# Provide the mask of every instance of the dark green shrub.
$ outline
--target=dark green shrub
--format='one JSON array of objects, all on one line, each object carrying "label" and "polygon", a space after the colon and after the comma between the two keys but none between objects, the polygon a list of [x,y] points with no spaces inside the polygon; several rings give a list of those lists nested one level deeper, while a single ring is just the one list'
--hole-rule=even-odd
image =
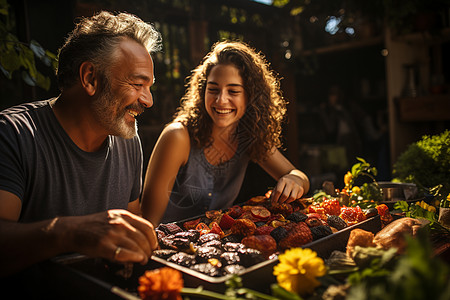
[{"label": "dark green shrub", "polygon": [[446,196],[450,191],[450,131],[446,130],[442,133],[437,135],[427,136],[423,136],[422,139],[412,144],[400,155],[393,168],[393,177],[397,180],[403,182],[412,182],[416,184],[421,188],[430,189],[439,185],[443,185],[440,191],[441,196]]}]

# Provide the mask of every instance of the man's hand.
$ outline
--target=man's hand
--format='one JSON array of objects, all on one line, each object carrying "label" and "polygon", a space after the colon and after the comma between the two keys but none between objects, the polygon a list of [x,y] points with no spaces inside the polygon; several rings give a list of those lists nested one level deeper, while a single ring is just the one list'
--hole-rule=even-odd
[{"label": "man's hand", "polygon": [[[153,225],[148,221],[125,210],[117,209],[85,216],[77,217],[68,217],[62,218],[54,224],[54,228],[62,243],[69,242],[67,250],[70,252],[74,251],[92,257],[101,257],[122,262],[137,262],[145,264],[153,251],[158,245],[156,234]],[[67,231],[68,236],[64,234],[60,235],[60,231]],[[68,241],[64,236],[69,237]]]},{"label": "man's hand", "polygon": [[78,216],[58,217],[50,220],[46,220],[33,223],[21,223],[0,219],[0,266],[0,277],[8,276],[29,266],[60,254],[76,252],[92,257],[99,257],[122,262],[137,262],[145,264],[153,251],[158,245],[156,234],[153,225],[146,220],[126,210],[116,209],[84,216]]}]

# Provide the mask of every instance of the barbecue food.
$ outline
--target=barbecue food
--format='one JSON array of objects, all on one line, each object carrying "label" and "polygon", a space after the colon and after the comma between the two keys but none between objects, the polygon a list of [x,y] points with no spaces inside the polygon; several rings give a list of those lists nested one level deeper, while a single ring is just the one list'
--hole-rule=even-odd
[{"label": "barbecue food", "polygon": [[185,238],[189,240],[190,242],[194,242],[194,243],[198,240],[200,236],[200,232],[196,230],[192,230],[192,229],[190,230],[176,233],[174,236],[177,238]]},{"label": "barbecue food", "polygon": [[198,247],[196,250],[196,258],[197,262],[201,263],[205,263],[208,262],[209,259],[214,258],[219,259],[223,251],[215,247],[207,247],[201,246],[203,247]]},{"label": "barbecue food", "polygon": [[262,206],[255,206],[251,208],[251,212],[252,216],[258,219],[262,220],[266,220],[271,216],[271,212],[269,210]]},{"label": "barbecue food", "polygon": [[337,230],[341,230],[347,227],[348,226],[346,222],[338,216],[336,215],[329,215],[327,219],[327,221],[328,225],[337,229]]},{"label": "barbecue food", "polygon": [[157,229],[162,231],[163,232],[167,235],[172,235],[183,231],[183,229],[176,224],[174,223],[169,223],[165,224],[160,224],[157,228]]},{"label": "barbecue food", "polygon": [[246,269],[243,266],[236,264],[233,265],[228,265],[224,267],[222,271],[223,271],[223,275],[232,274],[238,274]]},{"label": "barbecue food", "polygon": [[323,221],[322,223],[321,216],[321,215],[317,213],[308,213],[307,215],[307,219],[305,220],[306,224],[310,227],[320,226],[321,225],[325,225]]},{"label": "barbecue food", "polygon": [[347,243],[347,247],[346,252],[349,257],[352,257],[353,249],[354,251],[355,246],[368,247],[373,247],[374,245],[373,240],[375,235],[371,232],[360,229],[356,228],[358,229],[354,229],[350,232],[350,236]]},{"label": "barbecue food", "polygon": [[403,253],[405,249],[406,245],[405,235],[414,236],[419,228],[424,224],[417,219],[407,217],[398,219],[385,226],[382,230],[377,233],[372,241],[379,247],[385,249],[389,249],[393,247],[397,248],[397,253]]},{"label": "barbecue food", "polygon": [[205,274],[212,277],[216,277],[221,275],[221,273],[220,268],[216,267],[209,263],[200,263],[202,264],[197,264],[191,267],[191,269]]},{"label": "barbecue food", "polygon": [[224,266],[231,265],[235,265],[240,263],[240,258],[237,252],[225,252],[220,255],[220,260]]},{"label": "barbecue food", "polygon": [[[312,202],[305,199],[287,204],[283,203],[272,204],[267,197],[254,197],[241,206],[235,205],[225,211],[219,210],[208,211],[205,215],[189,221],[184,221],[181,225],[177,223],[161,224],[156,228],[159,244],[161,249],[154,252],[156,256],[211,276],[221,276],[227,274],[238,274],[244,269],[267,259],[275,259],[280,252],[293,247],[301,247],[311,242],[322,238],[367,218],[359,207],[340,207],[339,203],[333,200],[327,201],[313,207],[306,207]],[[368,238],[363,234],[356,235],[349,240],[348,251],[352,250],[355,245],[372,245],[373,235]]]},{"label": "barbecue food", "polygon": [[201,219],[202,218],[198,218],[196,219],[184,222],[183,225],[183,226],[186,230],[195,229],[198,224],[200,223]]},{"label": "barbecue food", "polygon": [[271,210],[273,214],[280,214],[286,216],[290,215],[294,211],[292,205],[287,203],[276,203],[278,204],[273,204],[270,209]]},{"label": "barbecue food", "polygon": [[232,251],[236,252],[238,249],[243,248],[246,246],[240,243],[227,242],[223,245],[223,249],[226,251]]},{"label": "barbecue food", "polygon": [[296,223],[306,221],[308,218],[309,217],[305,214],[298,211],[296,212],[294,212],[287,216],[286,219],[288,220]]},{"label": "barbecue food", "polygon": [[229,214],[224,214],[221,219],[219,223],[219,225],[223,230],[227,230],[231,228],[235,221],[234,217],[233,219]]},{"label": "barbecue food", "polygon": [[258,263],[265,261],[265,259],[261,252],[258,250],[250,248],[239,248],[237,252],[240,258],[241,264],[245,267],[249,267]]},{"label": "barbecue food", "polygon": [[256,228],[256,227],[255,223],[248,219],[237,219],[233,224],[231,228],[231,232],[234,234],[238,235],[247,236],[251,235],[255,232]]},{"label": "barbecue food", "polygon": [[276,228],[269,234],[275,239],[275,241],[278,243],[283,239],[288,236],[289,233],[288,232],[284,227],[280,226]]},{"label": "barbecue food", "polygon": [[270,235],[270,234],[275,228],[271,226],[267,225],[262,225],[261,227],[257,227],[257,229],[255,231],[255,235]]},{"label": "barbecue food", "polygon": [[298,223],[290,223],[285,226],[286,231],[287,230],[288,234],[286,237],[280,240],[278,245],[281,250],[285,250],[294,247],[300,247],[312,241],[313,239],[312,235],[311,230],[308,225],[304,222],[300,222]]},{"label": "barbecue food", "polygon": [[234,235],[227,235],[223,237],[222,240],[223,243],[240,243],[241,239],[241,237]]},{"label": "barbecue food", "polygon": [[260,251],[267,257],[276,251],[277,247],[277,244],[274,238],[269,235],[253,235],[251,236],[246,237],[242,240],[242,244],[250,248],[256,249]]},{"label": "barbecue food", "polygon": [[333,233],[330,227],[325,225],[320,225],[318,226],[312,227],[310,228],[312,235],[314,241],[332,234]]},{"label": "barbecue food", "polygon": [[209,242],[213,240],[220,240],[220,235],[215,233],[209,233],[202,235],[198,240],[198,244],[202,245],[203,244]]},{"label": "barbecue food", "polygon": [[340,217],[350,226],[358,223],[363,221],[367,219],[367,217],[359,206],[353,207],[347,207],[345,206],[341,208],[341,209],[339,217]]},{"label": "barbecue food", "polygon": [[164,249],[168,249],[177,250],[176,246],[174,244],[173,246],[173,241],[174,235],[171,235],[167,236],[162,237],[164,238],[159,239],[159,244],[160,248]]},{"label": "barbecue food", "polygon": [[188,252],[188,251],[190,248],[191,241],[189,239],[185,238],[180,238],[176,237],[178,238],[174,238],[170,241],[172,241],[172,246],[176,249],[180,251]]},{"label": "barbecue food", "polygon": [[371,232],[360,229],[355,229],[351,231],[347,246],[347,254],[349,257],[353,257],[353,251],[356,246],[367,247],[378,247],[387,250],[393,248],[397,248],[397,253],[403,253],[406,246],[405,235],[413,236],[416,234],[417,230],[425,224],[426,220],[423,221],[413,218],[406,217],[395,220],[387,225],[375,235]]},{"label": "barbecue food", "polygon": [[153,251],[152,255],[165,259],[166,259],[173,255],[177,253],[177,251],[176,250],[166,249],[158,249]]},{"label": "barbecue food", "polygon": [[195,255],[189,254],[183,252],[179,252],[171,256],[167,259],[168,262],[172,262],[182,266],[189,267],[190,267],[196,264],[196,260]]},{"label": "barbecue food", "polygon": [[214,247],[222,250],[223,249],[222,245],[222,241],[220,240],[212,240],[207,242],[201,245],[204,247]]}]

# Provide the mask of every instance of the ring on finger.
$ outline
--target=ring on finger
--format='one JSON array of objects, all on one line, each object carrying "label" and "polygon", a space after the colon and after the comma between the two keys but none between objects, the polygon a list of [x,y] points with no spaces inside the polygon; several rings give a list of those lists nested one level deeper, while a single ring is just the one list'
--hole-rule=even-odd
[{"label": "ring on finger", "polygon": [[114,253],[114,257],[113,257],[115,260],[121,251],[123,249],[121,247],[117,247]]}]

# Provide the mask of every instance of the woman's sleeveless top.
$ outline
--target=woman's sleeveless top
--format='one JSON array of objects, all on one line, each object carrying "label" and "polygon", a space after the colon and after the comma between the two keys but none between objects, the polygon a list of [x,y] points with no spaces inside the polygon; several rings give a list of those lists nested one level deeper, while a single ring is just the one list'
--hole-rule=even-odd
[{"label": "woman's sleeveless top", "polygon": [[175,181],[167,208],[161,222],[166,223],[182,220],[202,215],[209,210],[217,210],[227,208],[231,206],[238,195],[242,185],[249,160],[249,157],[246,151],[245,143],[240,143],[237,150],[232,158],[224,163],[219,165],[211,165],[207,160],[204,154],[204,149],[191,146],[189,158],[186,164],[180,168]]}]

